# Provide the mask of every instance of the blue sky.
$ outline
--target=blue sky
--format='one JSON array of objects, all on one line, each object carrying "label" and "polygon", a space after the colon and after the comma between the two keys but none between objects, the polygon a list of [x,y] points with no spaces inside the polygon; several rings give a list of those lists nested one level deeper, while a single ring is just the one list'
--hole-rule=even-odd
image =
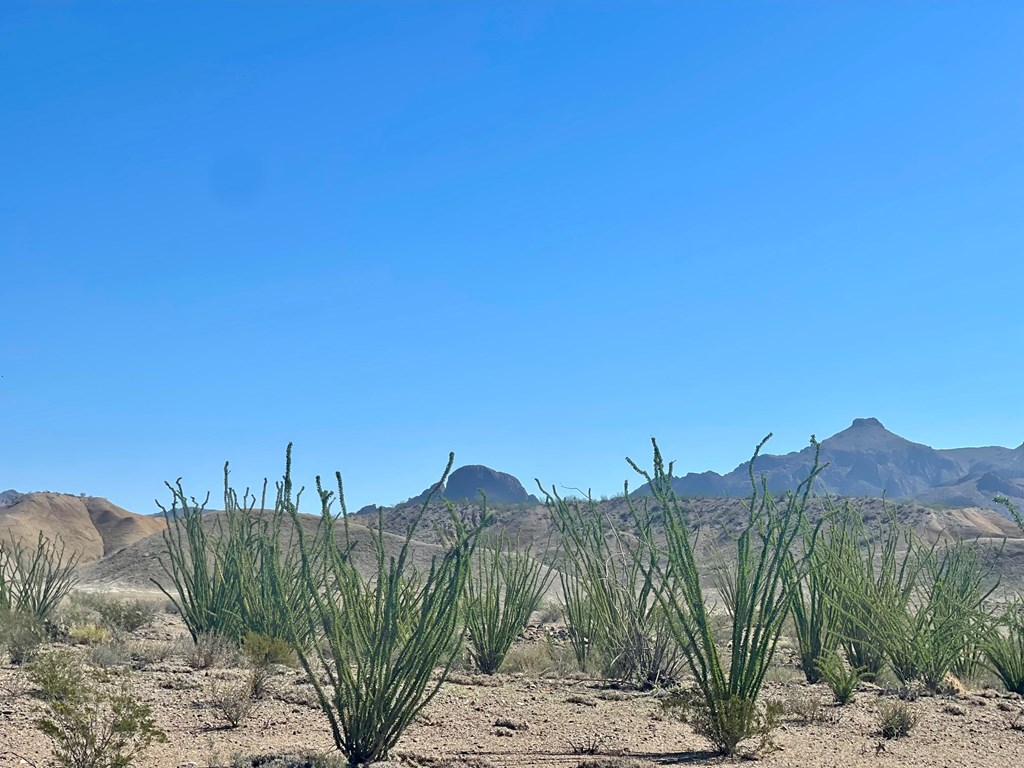
[{"label": "blue sky", "polygon": [[240,485],[279,473],[285,443],[294,441],[298,479],[343,471],[351,507],[406,498],[435,481],[451,449],[460,463],[482,463],[533,480],[614,494],[629,474],[624,455],[647,459],[652,434],[682,470],[731,469],[771,430],[773,453],[793,450],[870,415],[910,439],[942,447],[1024,442],[1021,395],[1024,275],[1024,7],[1014,3],[571,3],[119,4],[52,2],[0,5],[0,486],[103,495],[134,511],[151,512],[166,480],[180,476],[194,494],[218,488],[224,459]]}]

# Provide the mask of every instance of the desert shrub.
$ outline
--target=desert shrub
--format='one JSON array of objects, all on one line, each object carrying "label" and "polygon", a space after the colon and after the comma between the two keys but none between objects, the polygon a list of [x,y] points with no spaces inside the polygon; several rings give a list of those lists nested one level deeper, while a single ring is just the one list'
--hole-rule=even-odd
[{"label": "desert shrub", "polygon": [[240,661],[237,647],[233,640],[217,634],[206,633],[200,635],[193,641],[189,642],[187,638],[183,645],[182,652],[188,665],[197,670],[218,667],[228,667],[237,665]]},{"label": "desert shrub", "polygon": [[229,768],[343,768],[343,762],[335,755],[301,754],[269,754],[252,756],[234,755]]},{"label": "desert shrub", "polygon": [[[312,604],[308,610],[286,602],[292,643],[329,723],[335,743],[352,765],[384,760],[408,725],[439,690],[460,650],[460,601],[480,531],[487,518],[486,505],[481,519],[470,525],[449,505],[448,527],[443,533],[444,553],[433,558],[425,571],[414,571],[411,559],[414,538],[436,490],[444,485],[455,457],[452,453],[441,480],[428,495],[393,552],[388,554],[382,516],[369,532],[374,564],[368,577],[363,577],[350,556],[356,544],[350,529],[340,474],[336,474],[343,540],[335,541],[334,492],[324,490],[318,477],[316,485],[321,505],[321,524],[312,538],[303,532],[296,505],[290,505],[301,554],[304,589]],[[290,490],[291,482],[287,469],[283,487]],[[303,639],[320,635],[320,641],[306,644]]]},{"label": "desert shrub", "polygon": [[651,521],[646,515],[634,514],[635,535],[618,529],[589,496],[585,499],[563,499],[554,488],[547,490],[537,481],[561,538],[564,555],[560,578],[570,639],[580,669],[646,687],[675,681],[685,662],[655,592],[652,563],[659,557],[650,534]]},{"label": "desert shrub", "polygon": [[1020,695],[1024,695],[1024,602],[1019,600],[1007,609],[998,625],[991,630],[983,644],[983,651],[989,667],[993,673],[997,675],[1007,690]]},{"label": "desert shrub", "polygon": [[713,710],[699,685],[683,690],[661,700],[661,707],[666,714],[680,719],[726,754],[735,755],[739,753],[740,744],[751,739],[757,740],[753,753],[764,750],[771,742],[771,734],[781,723],[785,708],[782,702],[771,700],[761,703],[734,695],[723,701],[716,702]]},{"label": "desert shrub", "polygon": [[113,631],[130,633],[151,625],[156,615],[157,607],[153,602],[136,599],[126,600],[108,599],[100,601],[97,609],[104,624]]},{"label": "desert shrub", "polygon": [[55,762],[62,768],[126,768],[134,763],[154,741],[165,741],[165,735],[157,726],[150,706],[139,701],[132,689],[129,678],[124,676],[114,683],[103,683],[96,674],[89,672],[79,659],[67,651],[54,651],[36,661],[31,668],[31,677],[44,703],[44,711],[37,723],[40,730],[52,740]]},{"label": "desert shrub", "polygon": [[513,645],[506,656],[502,666],[503,671],[509,673],[521,673],[531,677],[549,677],[562,678],[575,670],[575,655],[570,645],[556,643],[548,633],[542,641],[526,642]]},{"label": "desert shrub", "polygon": [[821,678],[832,692],[836,702],[840,705],[846,705],[852,701],[854,693],[864,674],[864,668],[855,668],[845,663],[838,653],[834,652],[819,659],[819,670]]},{"label": "desert shrub", "polygon": [[295,654],[290,645],[285,639],[278,637],[271,637],[253,632],[248,632],[243,640],[242,653],[252,668],[260,669],[275,665],[295,666],[298,662]]},{"label": "desert shrub", "polygon": [[126,643],[126,649],[130,655],[133,668],[138,669],[144,668],[150,665],[166,661],[178,650],[179,646],[171,641],[151,641],[145,642],[133,641]]},{"label": "desert shrub", "polygon": [[690,707],[690,721],[722,753],[735,754],[740,743],[771,724],[776,714],[769,702],[759,707],[758,698],[792,602],[792,593],[807,562],[792,557],[794,542],[802,531],[811,486],[820,469],[818,462],[819,445],[812,437],[816,457],[808,477],[779,503],[767,489],[767,481],[755,479],[754,466],[767,437],[757,446],[749,466],[752,490],[746,525],[737,538],[735,563],[722,592],[729,619],[730,648],[727,665],[715,641],[708,600],[700,578],[688,510],[672,489],[672,464],[666,466],[655,440],[653,473],[642,469],[630,459],[629,464],[644,478],[665,525],[666,542],[665,565],[653,557],[647,578],[660,586],[656,594],[695,679],[695,691]]},{"label": "desert shrub", "polygon": [[63,620],[70,625],[93,623],[101,624],[112,632],[123,633],[130,633],[151,624],[156,615],[158,606],[154,601],[135,599],[120,599],[112,595],[90,592],[77,591],[70,594],[61,611]]},{"label": "desert shrub", "polygon": [[531,615],[536,609],[554,574],[532,555],[532,549],[520,550],[517,543],[502,536],[493,542],[493,548],[478,549],[478,556],[471,565],[464,598],[464,607],[470,658],[479,671],[486,674],[493,674],[500,667],[513,643],[525,627]]},{"label": "desert shrub", "polygon": [[564,619],[565,613],[565,609],[563,605],[554,599],[541,604],[539,608],[539,622],[544,625],[551,624],[556,624]]},{"label": "desert shrub", "polygon": [[216,680],[210,680],[207,698],[207,705],[215,711],[227,724],[231,728],[236,728],[246,720],[258,709],[261,701],[254,695],[252,678],[244,680],[224,683]]},{"label": "desert shrub", "polygon": [[35,616],[29,613],[9,611],[0,611],[0,647],[5,647],[13,665],[20,665],[32,660],[38,652],[41,645],[47,638],[47,629],[45,624]]},{"label": "desert shrub", "polygon": [[72,643],[84,645],[93,645],[108,641],[111,636],[110,630],[105,627],[90,621],[80,623],[73,623],[67,630],[67,639]]},{"label": "desert shrub", "polygon": [[919,721],[919,717],[906,702],[899,700],[879,704],[878,713],[879,734],[885,739],[894,739],[906,737]]},{"label": "desert shrub", "polygon": [[89,651],[89,659],[91,664],[98,668],[106,669],[131,666],[131,655],[126,645],[103,642],[96,645]]},{"label": "desert shrub", "polygon": [[27,545],[11,536],[6,540],[0,540],[0,612],[29,614],[42,621],[50,620],[61,602],[69,593],[77,581],[76,568],[79,556],[67,553],[64,544],[59,538],[52,541],[40,533],[34,548]]},{"label": "desert shrub", "polygon": [[579,736],[567,738],[567,743],[570,753],[577,755],[597,755],[606,749],[608,742],[608,736],[598,733],[592,733]]},{"label": "desert shrub", "polygon": [[820,722],[828,719],[827,711],[821,696],[816,690],[805,688],[800,688],[789,691],[781,702],[786,713],[798,719],[801,723],[808,725]]}]

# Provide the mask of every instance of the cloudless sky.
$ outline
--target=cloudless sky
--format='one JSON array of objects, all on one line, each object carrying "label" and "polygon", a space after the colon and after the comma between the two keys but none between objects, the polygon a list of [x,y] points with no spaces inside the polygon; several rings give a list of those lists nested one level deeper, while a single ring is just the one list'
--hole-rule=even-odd
[{"label": "cloudless sky", "polygon": [[285,444],[294,440],[297,480],[343,471],[350,507],[404,500],[435,481],[452,449],[459,464],[482,463],[521,478],[614,494],[630,474],[624,456],[647,460],[653,435],[682,471],[731,470],[772,430],[771,452],[789,452],[871,415],[906,438],[942,447],[1024,442],[1024,5],[1009,2],[587,3],[4,3],[0,15],[0,486],[102,495],[133,511],[150,513],[179,474],[190,493],[217,492],[225,459],[239,485],[280,473]]}]

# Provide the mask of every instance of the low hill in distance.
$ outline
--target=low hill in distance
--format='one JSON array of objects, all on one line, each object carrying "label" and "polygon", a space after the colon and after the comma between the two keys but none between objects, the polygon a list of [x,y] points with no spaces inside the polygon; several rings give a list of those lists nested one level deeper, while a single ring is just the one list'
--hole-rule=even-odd
[{"label": "low hill in distance", "polygon": [[[485,494],[489,502],[499,504],[536,504],[540,501],[534,496],[528,493],[522,483],[513,475],[495,470],[482,465],[466,465],[456,469],[451,472],[445,485],[436,496],[453,501],[475,501],[481,498],[481,493]],[[408,500],[405,504],[422,504],[436,488],[436,483]],[[364,508],[361,512],[371,508]]]},{"label": "low hill in distance", "polygon": [[6,500],[0,507],[0,537],[6,539],[10,536],[33,544],[41,532],[50,539],[61,538],[68,553],[77,553],[82,563],[94,561],[111,554],[165,528],[165,521],[161,518],[135,514],[119,507],[103,498],[46,492],[20,493],[6,491],[3,495]]}]

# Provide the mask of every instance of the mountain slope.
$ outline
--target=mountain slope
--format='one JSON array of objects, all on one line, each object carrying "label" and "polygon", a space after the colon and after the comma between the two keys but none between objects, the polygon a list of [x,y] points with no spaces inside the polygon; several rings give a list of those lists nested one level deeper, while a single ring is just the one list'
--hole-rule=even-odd
[{"label": "mountain slope", "polygon": [[[992,499],[997,494],[1024,501],[1024,445],[1016,449],[996,447],[951,449],[942,450],[908,440],[887,430],[877,418],[854,419],[851,426],[821,442],[821,462],[829,464],[819,476],[816,491],[845,496],[887,496],[894,499],[911,499],[924,503],[952,506],[976,506],[999,509]],[[745,462],[724,476],[713,472],[693,473],[673,479],[673,487],[679,495],[690,497],[742,497],[750,493],[749,462]],[[814,456],[814,448],[810,447],[783,455],[762,454],[754,466],[755,474],[766,478],[770,490],[777,492],[794,489],[810,472]],[[643,496],[647,489],[642,487],[636,493]]]},{"label": "mountain slope", "polygon": [[33,543],[41,532],[51,539],[60,537],[69,552],[77,553],[83,563],[99,559],[163,529],[165,525],[164,519],[135,514],[116,506],[104,498],[75,496],[66,494],[40,492],[17,495],[13,502],[0,508],[0,536],[6,539],[9,535]]}]

